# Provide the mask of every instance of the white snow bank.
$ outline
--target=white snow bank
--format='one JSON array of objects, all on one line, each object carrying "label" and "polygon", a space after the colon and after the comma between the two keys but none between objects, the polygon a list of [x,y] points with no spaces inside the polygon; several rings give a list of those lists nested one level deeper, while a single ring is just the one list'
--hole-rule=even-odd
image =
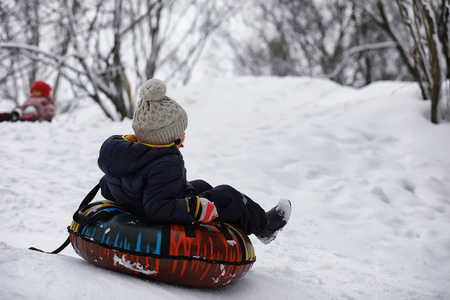
[{"label": "white snow bank", "polygon": [[450,155],[450,124],[433,125],[428,120],[429,103],[419,99],[419,90],[414,83],[380,82],[359,90],[340,86],[327,80],[304,78],[247,77],[205,82],[167,92],[188,111],[189,125],[183,150],[189,179],[204,178],[214,185],[225,183],[233,185],[269,210],[281,198],[291,199],[293,207],[290,222],[271,245],[265,246],[252,236],[258,259],[252,270],[237,283],[220,289],[207,290],[191,289],[148,281],[91,266],[76,255],[70,246],[59,255],[48,255],[27,250],[30,245],[52,251],[65,240],[73,212],[86,194],[102,175],[96,164],[99,146],[109,135],[132,133],[130,120],[114,123],[106,119],[95,106],[82,107],[75,114],[58,116],[52,123],[0,123],[0,163],[2,170],[0,182],[0,293],[4,299],[149,299],[366,299],[450,299]]}]

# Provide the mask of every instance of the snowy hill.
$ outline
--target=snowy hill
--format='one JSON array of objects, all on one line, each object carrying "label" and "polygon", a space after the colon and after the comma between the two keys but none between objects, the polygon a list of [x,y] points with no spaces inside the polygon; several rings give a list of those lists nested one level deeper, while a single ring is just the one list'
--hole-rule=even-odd
[{"label": "snowy hill", "polygon": [[258,258],[252,270],[237,283],[217,289],[192,289],[145,280],[94,267],[78,257],[69,245],[60,255],[49,255],[28,250],[29,245],[52,251],[65,240],[74,210],[102,175],[96,164],[99,146],[109,135],[132,133],[131,120],[114,123],[103,117],[96,106],[87,103],[73,114],[60,115],[51,123],[0,123],[0,165],[2,170],[0,180],[0,294],[3,299],[190,299],[330,299],[450,299],[450,124],[433,125],[428,120],[429,103],[419,99],[419,90],[414,83],[380,82],[359,90],[340,86],[327,80],[307,78],[259,78],[248,77],[197,83],[186,87],[168,90],[167,94],[178,101],[189,114],[189,125],[183,153],[190,180],[202,178],[214,185],[229,183],[269,209],[281,198],[291,199],[293,206],[291,221],[275,242],[266,246],[251,236]]}]

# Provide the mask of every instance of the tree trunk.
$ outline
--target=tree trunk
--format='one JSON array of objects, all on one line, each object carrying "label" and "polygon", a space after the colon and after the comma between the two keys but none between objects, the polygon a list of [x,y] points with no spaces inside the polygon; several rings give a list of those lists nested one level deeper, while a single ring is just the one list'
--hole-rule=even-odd
[{"label": "tree trunk", "polygon": [[430,89],[431,107],[431,122],[437,124],[439,123],[438,107],[439,107],[440,94],[442,83],[442,73],[443,68],[440,61],[441,54],[439,50],[440,42],[437,35],[436,20],[433,12],[429,6],[424,6],[424,3],[422,1],[418,1],[420,5],[421,12],[424,16],[426,23],[427,27],[426,34],[428,46],[431,71],[431,85]]}]

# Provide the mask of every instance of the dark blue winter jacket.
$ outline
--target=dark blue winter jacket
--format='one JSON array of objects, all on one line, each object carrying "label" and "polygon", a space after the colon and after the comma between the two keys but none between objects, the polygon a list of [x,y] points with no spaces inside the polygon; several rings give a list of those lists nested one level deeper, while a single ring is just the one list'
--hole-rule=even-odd
[{"label": "dark blue winter jacket", "polygon": [[186,172],[182,155],[176,146],[151,147],[144,144],[137,143],[135,135],[120,136],[116,135],[107,139],[101,147],[98,162],[99,167],[105,174],[100,181],[101,193],[107,199],[115,201],[125,209],[134,214],[145,218],[154,223],[175,223],[188,224],[194,221],[193,216],[188,212],[187,203],[185,199],[185,190],[190,187],[186,179]]}]

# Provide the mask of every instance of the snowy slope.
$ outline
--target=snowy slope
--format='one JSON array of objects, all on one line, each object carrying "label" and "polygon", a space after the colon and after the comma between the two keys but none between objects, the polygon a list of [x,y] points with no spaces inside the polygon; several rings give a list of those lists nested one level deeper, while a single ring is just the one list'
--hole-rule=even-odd
[{"label": "snowy slope", "polygon": [[324,299],[450,299],[450,155],[450,124],[432,125],[428,120],[429,102],[419,101],[419,90],[414,83],[381,82],[359,90],[340,86],[327,80],[307,78],[260,78],[247,77],[197,83],[186,87],[168,90],[168,95],[177,100],[189,114],[189,125],[183,150],[189,179],[203,178],[214,185],[225,183],[233,185],[269,210],[281,197],[291,199],[293,206],[291,221],[275,242],[266,247],[251,236],[258,258],[252,270],[237,283],[222,288],[205,290],[179,287],[145,280],[94,267],[78,257],[70,246],[59,255],[48,255],[27,250],[30,245],[52,251],[65,240],[73,212],[85,195],[97,182],[101,175],[96,163],[99,146],[109,135],[132,133],[130,119],[116,124],[102,116],[97,107],[88,103],[72,114],[59,115],[52,123],[0,123],[0,167],[0,294],[3,299],[191,299]]}]

